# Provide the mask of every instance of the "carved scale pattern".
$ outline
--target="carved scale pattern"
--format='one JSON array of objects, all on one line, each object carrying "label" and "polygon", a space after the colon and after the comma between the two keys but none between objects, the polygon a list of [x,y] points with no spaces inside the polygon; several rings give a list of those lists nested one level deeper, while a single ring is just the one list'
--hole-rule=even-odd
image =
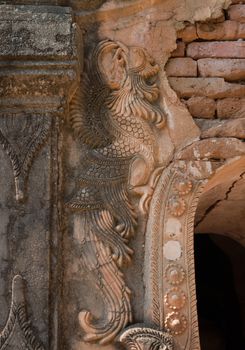
[{"label": "carved scale pattern", "polygon": [[31,328],[30,323],[27,316],[25,303],[24,296],[24,288],[22,276],[16,275],[13,280],[12,287],[12,299],[10,311],[9,315],[8,320],[4,329],[0,334],[0,350],[44,350],[44,348],[35,337]]},{"label": "carved scale pattern", "polygon": [[80,324],[86,333],[85,340],[90,341],[98,341],[102,344],[108,343],[132,320],[130,300],[130,291],[125,284],[122,273],[120,269],[122,265],[129,262],[133,252],[128,246],[128,240],[134,234],[137,223],[137,218],[129,197],[128,186],[131,174],[131,165],[135,157],[139,157],[145,165],[142,171],[148,180],[155,169],[154,150],[154,140],[153,127],[164,127],[164,118],[162,112],[156,103],[159,91],[157,85],[149,80],[157,75],[159,67],[144,49],[133,47],[129,48],[121,43],[105,40],[98,44],[91,56],[80,88],[71,102],[70,109],[70,119],[76,136],[87,148],[84,157],[79,189],[67,205],[71,208],[79,211],[81,223],[80,228],[82,259],[85,268],[95,276],[97,281],[97,287],[101,293],[107,311],[107,321],[103,318],[93,323],[91,313],[87,311],[80,312],[79,317]]},{"label": "carved scale pattern", "polygon": [[48,114],[41,115],[17,113],[5,113],[0,115],[0,143],[11,161],[15,181],[16,193],[16,200],[20,201],[24,199],[25,183],[32,161],[37,151],[46,140],[51,126],[51,118]]}]

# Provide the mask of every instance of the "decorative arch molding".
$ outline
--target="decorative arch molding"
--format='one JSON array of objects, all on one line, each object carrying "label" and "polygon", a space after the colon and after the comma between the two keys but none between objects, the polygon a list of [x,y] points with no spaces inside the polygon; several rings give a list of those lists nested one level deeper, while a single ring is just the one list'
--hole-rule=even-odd
[{"label": "decorative arch molding", "polygon": [[194,254],[194,222],[197,206],[202,193],[214,187],[217,182],[226,174],[231,179],[236,175],[238,170],[244,169],[245,156],[221,162],[199,161],[176,161],[162,172],[152,197],[146,230],[145,247],[144,281],[145,289],[145,303],[144,318],[145,324],[164,330],[173,336],[176,349],[196,350],[200,349],[196,302]]}]

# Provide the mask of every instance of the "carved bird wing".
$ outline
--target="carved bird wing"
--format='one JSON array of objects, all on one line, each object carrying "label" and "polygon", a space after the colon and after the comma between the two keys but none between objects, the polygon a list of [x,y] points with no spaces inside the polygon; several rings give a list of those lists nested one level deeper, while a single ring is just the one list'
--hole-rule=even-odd
[{"label": "carved bird wing", "polygon": [[85,75],[70,104],[70,121],[76,135],[80,140],[91,148],[103,147],[111,143],[113,139],[113,136],[108,128],[109,124],[109,115],[105,107],[100,106],[108,93],[108,89],[104,88],[99,89],[91,85],[87,76]]}]

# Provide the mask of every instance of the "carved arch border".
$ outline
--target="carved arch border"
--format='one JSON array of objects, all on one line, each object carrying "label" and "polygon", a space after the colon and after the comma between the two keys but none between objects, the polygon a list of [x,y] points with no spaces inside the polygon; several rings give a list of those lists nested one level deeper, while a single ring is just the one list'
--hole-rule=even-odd
[{"label": "carved arch border", "polygon": [[234,157],[233,159],[225,162],[195,161],[176,161],[163,171],[156,186],[150,206],[149,215],[146,229],[144,270],[145,300],[144,319],[146,324],[159,328],[168,332],[173,335],[176,349],[200,350],[200,346],[196,302],[195,272],[194,259],[194,222],[196,211],[200,197],[207,185],[212,184],[212,179],[224,169],[240,160]]}]

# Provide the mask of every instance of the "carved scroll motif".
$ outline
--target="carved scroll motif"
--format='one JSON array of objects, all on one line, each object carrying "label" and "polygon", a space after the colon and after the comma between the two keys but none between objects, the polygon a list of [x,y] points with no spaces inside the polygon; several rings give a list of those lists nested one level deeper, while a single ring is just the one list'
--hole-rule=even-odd
[{"label": "carved scroll motif", "polygon": [[173,337],[167,333],[159,331],[154,329],[138,325],[140,326],[131,327],[125,330],[119,337],[119,341],[126,345],[128,350],[174,350],[174,344]]},{"label": "carved scroll motif", "polygon": [[9,315],[8,320],[3,330],[0,334],[0,350],[44,350],[44,348],[35,337],[31,328],[30,323],[27,316],[25,303],[24,292],[24,283],[22,278],[20,275],[16,275],[13,280],[12,287],[12,299],[10,311]]},{"label": "carved scroll motif", "polygon": [[[77,137],[86,148],[85,154],[82,160],[83,165],[79,190],[68,204],[70,208],[77,210],[81,218],[80,233],[82,245],[82,258],[85,268],[92,272],[97,280],[97,287],[101,293],[106,309],[107,317],[93,322],[91,312],[82,310],[79,315],[80,324],[86,333],[85,340],[90,341],[98,341],[102,344],[110,342],[132,319],[130,300],[130,289],[126,286],[120,267],[131,260],[132,251],[128,245],[129,238],[134,235],[137,222],[137,217],[129,196],[129,185],[134,188],[136,193],[141,193],[140,187],[149,181],[151,192],[155,181],[151,176],[155,171],[154,146],[155,140],[153,130],[164,126],[164,118],[163,113],[157,104],[159,90],[155,80],[159,71],[159,67],[144,49],[136,47],[127,47],[121,43],[107,40],[98,44],[89,60],[89,64],[85,72],[81,87],[72,100],[70,108],[70,119]],[[139,171],[135,176],[135,163]],[[157,170],[154,178],[160,174]]]},{"label": "carved scroll motif", "polygon": [[40,148],[47,138],[51,124],[51,120],[50,116],[46,114],[42,115],[17,113],[5,113],[0,115],[0,143],[8,156],[11,162],[14,176],[16,193],[16,200],[19,201],[24,200],[25,184],[32,161],[38,149]]}]

